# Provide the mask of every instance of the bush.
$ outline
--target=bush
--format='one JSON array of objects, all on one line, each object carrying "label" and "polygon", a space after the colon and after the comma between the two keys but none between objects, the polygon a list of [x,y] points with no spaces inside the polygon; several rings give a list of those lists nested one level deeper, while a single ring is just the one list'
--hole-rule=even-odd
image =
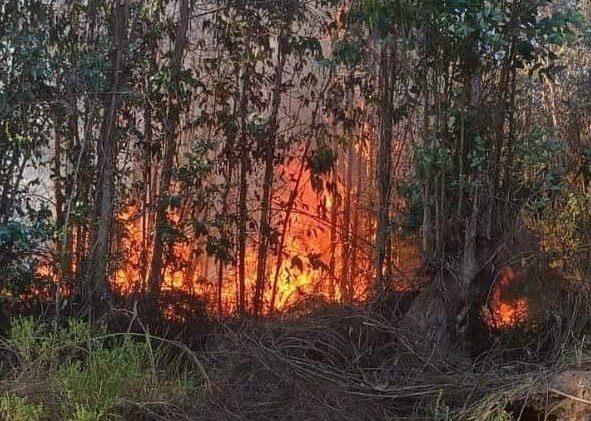
[{"label": "bush", "polygon": [[[186,399],[190,389],[183,373],[168,359],[172,351],[178,353],[178,349],[160,349],[155,351],[152,347],[153,338],[148,335],[134,335],[129,333],[107,334],[104,328],[93,329],[86,323],[71,319],[64,328],[52,329],[47,325],[29,318],[15,319],[7,342],[17,356],[19,364],[12,372],[15,384],[21,394],[40,396],[44,406],[30,405],[27,400],[6,394],[0,402],[0,419],[19,420],[54,419],[77,421],[97,421],[119,417],[136,419],[138,408],[146,408],[146,402],[158,402],[155,409],[153,403],[149,410],[153,414],[159,410],[177,410]],[[5,414],[11,414],[9,419]]]},{"label": "bush", "polygon": [[0,225],[0,287],[12,297],[19,297],[32,287],[38,287],[44,285],[47,280],[37,274],[36,270],[42,257],[42,247],[52,235],[53,227],[50,222],[52,213],[43,208],[40,212],[29,211],[28,222],[10,222]]},{"label": "bush", "polygon": [[111,349],[107,348],[105,342],[94,343],[86,361],[72,361],[60,369],[57,377],[60,390],[67,405],[73,407],[74,413],[78,414],[74,419],[81,419],[80,414],[95,414],[97,419],[104,417],[115,407],[125,399],[133,400],[140,396],[144,395],[144,388],[153,384],[152,374],[149,370],[149,354],[145,343],[137,343],[126,337]]},{"label": "bush", "polygon": [[[14,350],[22,364],[28,364],[34,362],[47,365],[58,362],[61,353],[71,357],[78,351],[82,350],[84,345],[92,338],[92,332],[88,324],[74,319],[69,320],[65,328],[59,329],[53,331],[45,324],[37,321],[30,317],[14,319],[8,342]],[[104,329],[99,329],[97,333],[104,333]]]},{"label": "bush", "polygon": [[17,396],[10,394],[6,394],[1,396],[0,397],[0,419],[7,421],[37,421],[42,419],[43,409],[43,405],[34,404],[30,403],[26,398]]}]

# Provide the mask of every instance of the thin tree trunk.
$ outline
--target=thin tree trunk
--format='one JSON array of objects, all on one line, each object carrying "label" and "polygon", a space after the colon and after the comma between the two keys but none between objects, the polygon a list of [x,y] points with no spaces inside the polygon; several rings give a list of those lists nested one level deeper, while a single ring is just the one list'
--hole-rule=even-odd
[{"label": "thin tree trunk", "polygon": [[[329,279],[328,277],[329,285],[329,300],[333,301],[335,296],[336,288],[336,254],[338,243],[338,233],[337,235],[338,227],[338,205],[337,170],[336,165],[331,172],[331,182],[328,191],[329,197],[331,197],[330,220],[330,237],[329,260]],[[334,139],[333,137],[332,148],[335,151],[337,146],[335,137]]]},{"label": "thin tree trunk", "polygon": [[355,291],[354,285],[357,278],[359,267],[358,257],[359,251],[360,221],[360,208],[362,196],[363,178],[363,163],[364,161],[361,150],[357,151],[355,170],[356,172],[356,183],[354,199],[352,226],[351,229],[351,257],[350,261],[351,267],[350,271],[349,282],[347,286],[348,294],[346,303],[352,304],[353,302]]},{"label": "thin tree trunk", "polygon": [[[316,105],[313,111],[310,124],[312,128],[311,134],[306,143],[302,155],[302,162],[293,188],[290,193],[285,209],[285,218],[282,225],[282,229],[277,250],[277,259],[275,272],[272,287],[272,292],[270,304],[270,312],[273,313],[275,311],[278,289],[279,278],[284,260],[284,250],[287,237],[287,233],[291,217],[297,197],[305,169],[305,161],[308,155],[313,139],[318,132],[317,127],[317,120],[320,109],[321,102],[317,101]],[[327,82],[323,88],[320,97],[322,99],[330,83]]]},{"label": "thin tree trunk", "polygon": [[270,305],[270,311],[272,314],[275,310],[277,297],[279,278],[281,273],[281,269],[284,261],[283,256],[286,238],[291,216],[305,169],[305,158],[307,157],[309,149],[311,145],[311,138],[307,142],[302,155],[304,159],[303,159],[295,181],[295,185],[291,191],[285,209],[285,218],[283,222],[282,229],[278,245],[277,260],[274,277],[272,285],[272,291]]},{"label": "thin tree trunk", "polygon": [[[478,110],[481,103],[481,94],[482,84],[479,67],[479,58],[476,45],[478,40],[473,35],[465,46],[464,57],[464,112],[468,115],[469,119],[464,126],[465,133],[463,135],[466,142],[468,142],[476,136],[481,129],[477,116],[475,116],[474,110]],[[475,187],[471,191],[472,205],[472,213],[465,218],[463,253],[461,265],[461,273],[466,299],[469,294],[472,281],[478,270],[477,265],[476,240],[478,232],[481,213],[480,208],[479,188]]]},{"label": "thin tree trunk", "polygon": [[12,209],[11,198],[12,192],[17,185],[15,181],[15,171],[18,167],[18,163],[20,155],[20,150],[12,150],[12,153],[5,155],[10,155],[10,161],[3,161],[4,168],[7,168],[5,175],[4,184],[2,187],[2,194],[0,197],[0,223],[5,224],[7,223],[12,215]]},{"label": "thin tree trunk", "polygon": [[543,96],[546,106],[546,107],[550,114],[553,129],[557,130],[559,127],[556,103],[555,97],[555,93],[554,82],[548,78],[543,76],[540,76],[543,86]]},{"label": "thin tree trunk", "polygon": [[384,289],[384,265],[387,242],[389,234],[390,214],[390,201],[391,183],[390,179],[391,165],[391,144],[393,120],[392,111],[392,87],[393,54],[392,49],[387,41],[381,47],[380,55],[379,84],[380,99],[379,108],[380,126],[378,152],[377,158],[378,162],[377,178],[378,190],[377,231],[375,245],[375,261],[374,265],[375,277],[373,292],[374,296]]},{"label": "thin tree trunk", "polygon": [[[53,167],[54,188],[56,219],[56,226],[60,229],[64,229],[65,216],[64,213],[64,194],[62,180],[62,144],[61,127],[63,123],[60,110],[60,115],[57,120],[55,129]],[[55,309],[55,320],[56,326],[59,325],[61,301],[60,287],[65,266],[66,256],[66,245],[60,238],[56,243],[56,250],[58,258],[58,276],[56,280],[55,299],[54,297]]]},{"label": "thin tree trunk", "polygon": [[[147,98],[144,105],[144,139],[143,162],[143,199],[140,207],[141,229],[141,248],[139,261],[140,291],[144,295],[148,290],[150,271],[150,234],[153,228],[152,219],[152,207],[156,199],[154,196],[155,192],[154,173],[152,158],[154,142],[153,119],[154,110],[150,98]],[[157,44],[153,41],[151,45],[150,65],[153,69],[157,69]],[[144,86],[147,91],[151,82],[147,75],[144,81]]]},{"label": "thin tree trunk", "polygon": [[223,281],[224,267],[224,263],[221,259],[218,261],[217,288],[217,303],[218,313],[221,318],[223,315],[223,304],[222,300],[223,296]]},{"label": "thin tree trunk", "polygon": [[240,164],[239,185],[238,210],[239,210],[238,231],[237,235],[238,239],[238,302],[237,311],[240,317],[244,317],[246,310],[246,252],[247,230],[247,222],[248,218],[247,211],[248,182],[249,164],[249,154],[247,124],[248,100],[249,83],[248,74],[248,69],[243,70],[239,110],[241,136],[240,140],[239,153]]},{"label": "thin tree trunk", "polygon": [[[68,122],[69,128],[67,150],[73,151],[75,146],[79,147],[80,149],[76,157],[72,161],[74,165],[73,173],[67,175],[71,182],[70,189],[66,203],[63,225],[61,228],[60,242],[64,245],[64,255],[61,262],[60,273],[62,280],[70,280],[74,271],[73,262],[79,262],[81,254],[78,254],[79,247],[74,248],[72,236],[75,232],[74,227],[70,228],[70,219],[75,198],[78,195],[80,170],[85,152],[88,139],[86,138],[81,143],[78,134],[78,117],[77,112],[71,114]],[[76,241],[80,242],[80,236],[78,236]]]},{"label": "thin tree trunk", "polygon": [[[62,120],[60,116],[56,122],[54,145],[53,170],[54,188],[56,219],[56,225],[59,229],[63,228],[64,222],[64,200],[62,168],[62,137],[61,132]],[[61,259],[64,248],[64,244],[59,240],[56,244],[56,249]]]},{"label": "thin tree trunk", "polygon": [[107,280],[109,245],[114,208],[115,190],[115,142],[114,135],[117,112],[120,106],[119,92],[123,82],[123,72],[127,39],[126,35],[129,5],[125,0],[116,3],[113,10],[115,44],[113,74],[113,82],[111,88],[111,95],[104,114],[99,138],[98,151],[99,179],[96,200],[98,215],[98,228],[95,233],[86,269],[87,302],[91,319],[98,317],[107,310],[111,300]]},{"label": "thin tree trunk", "polygon": [[355,140],[353,135],[354,119],[354,110],[353,75],[351,71],[347,81],[347,116],[348,120],[345,124],[345,137],[348,141],[347,148],[347,154],[344,198],[343,203],[343,218],[341,238],[342,244],[340,286],[341,300],[342,304],[348,302],[350,294],[349,287],[351,283],[350,275],[351,239],[351,207],[353,176],[354,154],[354,148]]},{"label": "thin tree trunk", "polygon": [[150,212],[149,210],[152,202],[152,193],[153,189],[152,182],[152,144],[153,140],[152,119],[152,109],[151,104],[147,101],[144,111],[145,136],[143,172],[145,185],[143,191],[144,196],[140,210],[141,214],[141,241],[142,245],[140,255],[140,266],[141,292],[144,293],[147,291],[148,278],[149,274],[148,267],[148,256],[150,224],[149,216]]},{"label": "thin tree trunk", "polygon": [[[431,176],[429,168],[425,168],[424,181],[424,185],[422,191],[422,205],[423,209],[422,226],[422,251],[426,260],[430,260],[433,256],[432,225],[433,225],[431,209]],[[423,109],[423,119],[422,136],[425,142],[424,147],[428,149],[427,139],[429,139],[429,133],[430,127],[429,123],[430,113],[430,99],[428,86],[428,72],[426,71],[424,82],[426,89],[424,96]]]},{"label": "thin tree trunk", "polygon": [[192,4],[187,0],[180,0],[179,7],[179,21],[177,25],[173,53],[170,64],[171,79],[168,91],[167,118],[165,124],[165,150],[163,166],[161,174],[153,243],[153,249],[150,273],[149,292],[150,306],[154,309],[162,284],[163,255],[164,245],[162,232],[166,225],[166,210],[168,206],[168,197],[170,190],[173,172],[174,158],[176,154],[181,108],[180,86],[181,82],[180,77],[187,40],[187,34]]},{"label": "thin tree trunk", "polygon": [[261,200],[261,212],[259,228],[259,243],[257,257],[257,271],[253,309],[254,315],[259,316],[262,310],[267,263],[267,257],[271,228],[270,222],[272,197],[271,197],[273,181],[278,122],[279,107],[281,102],[282,90],[283,76],[287,55],[285,51],[287,40],[281,32],[278,40],[277,61],[274,78],[274,85],[272,94],[271,111],[267,135],[267,145],[265,153],[265,163],[263,189]]}]

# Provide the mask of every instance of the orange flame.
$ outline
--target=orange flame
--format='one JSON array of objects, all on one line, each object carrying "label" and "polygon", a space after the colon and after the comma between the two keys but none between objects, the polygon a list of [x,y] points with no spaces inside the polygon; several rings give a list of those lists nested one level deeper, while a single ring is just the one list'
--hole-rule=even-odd
[{"label": "orange flame", "polygon": [[130,205],[123,208],[116,217],[122,227],[124,232],[119,239],[119,247],[125,254],[122,262],[118,262],[116,271],[112,279],[112,286],[120,293],[126,295],[138,290],[142,282],[139,271],[140,257],[139,251],[141,247],[140,235],[141,236],[139,221],[139,209],[137,205]]},{"label": "orange flame", "polygon": [[[279,227],[278,232],[283,241],[281,251],[276,243],[269,252],[263,296],[265,313],[273,309],[282,311],[305,297],[320,296],[329,300],[339,300],[342,294],[335,279],[330,279],[328,268],[331,248],[330,225],[327,216],[338,201],[336,196],[341,187],[337,186],[335,191],[324,190],[317,192],[312,188],[310,170],[302,169],[295,160],[291,165],[280,166],[276,172],[283,173],[286,180],[275,193],[273,203],[274,224]],[[123,207],[116,217],[121,230],[117,245],[119,259],[115,261],[111,282],[115,290],[124,295],[139,291],[145,283],[146,272],[139,269],[151,260],[151,256],[141,256],[141,250],[150,250],[151,237],[142,242],[142,226],[148,216],[140,212],[139,206],[131,204]],[[210,269],[218,265],[204,263],[204,258],[197,259],[192,246],[194,239],[174,241],[163,266],[162,292],[180,292],[205,298],[212,310],[217,310],[216,295],[218,287],[217,272]],[[224,269],[221,294],[224,313],[232,313],[236,308],[237,297],[235,268],[229,266]],[[247,249],[246,264],[246,300],[252,300],[257,273],[257,244],[251,243]],[[182,217],[178,210],[169,209],[166,217],[173,228],[180,224]],[[366,292],[364,288],[354,283],[354,297],[363,299]],[[295,190],[296,195],[289,206],[291,196]],[[287,224],[285,233],[281,231],[284,224]]]},{"label": "orange flame", "polygon": [[509,289],[519,277],[511,267],[504,267],[501,271],[495,283],[491,292],[488,311],[483,314],[485,322],[493,329],[504,329],[516,326],[526,321],[528,316],[528,303],[526,298],[518,297],[510,297]]}]

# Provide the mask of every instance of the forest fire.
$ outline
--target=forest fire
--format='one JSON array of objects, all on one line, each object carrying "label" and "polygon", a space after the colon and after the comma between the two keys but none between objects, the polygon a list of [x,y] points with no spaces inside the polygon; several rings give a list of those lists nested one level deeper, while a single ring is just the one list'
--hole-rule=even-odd
[{"label": "forest fire", "polygon": [[[330,215],[338,204],[338,183],[332,185],[336,192],[323,187],[329,183],[325,180],[321,180],[322,189],[316,191],[312,186],[310,170],[294,164],[281,166],[277,171],[288,181],[274,194],[273,207],[274,220],[282,226],[271,246],[271,252],[266,271],[266,282],[263,294],[263,313],[285,310],[299,301],[315,295],[329,301],[341,300],[343,284],[336,281],[335,270],[329,267],[331,260],[336,265],[338,239],[331,228]],[[164,260],[162,285],[161,290],[166,293],[182,293],[192,296],[204,298],[212,312],[231,314],[237,310],[238,285],[236,268],[230,263],[223,268],[224,278],[219,281],[219,264],[212,264],[211,257],[196,251],[201,245],[197,239],[177,233],[177,237],[170,243]],[[144,290],[149,276],[147,268],[151,258],[146,250],[150,250],[151,238],[142,234],[142,227],[152,215],[142,213],[137,205],[131,204],[122,208],[117,217],[120,228],[114,272],[111,278],[112,287],[119,293],[126,295]],[[253,241],[247,246],[245,282],[247,300],[254,294],[257,272],[257,244]],[[168,209],[167,220],[173,230],[178,230],[183,219],[179,210]],[[355,299],[364,299],[367,293],[366,286],[358,282],[352,282],[350,288]]]},{"label": "forest fire", "polygon": [[492,288],[489,299],[488,308],[483,313],[484,319],[488,326],[493,329],[504,329],[516,326],[526,321],[528,316],[528,304],[527,299],[520,297],[515,297],[512,290],[519,281],[519,274],[514,271],[511,267],[504,267],[501,271]]},{"label": "forest fire", "polygon": [[137,206],[130,205],[123,209],[118,216],[119,222],[125,231],[125,233],[120,240],[121,244],[121,248],[128,251],[128,253],[123,261],[116,270],[112,280],[113,286],[117,291],[123,294],[128,294],[137,290],[141,287],[141,278],[139,273],[140,257],[138,251],[141,244],[140,239],[140,230],[138,226],[138,221],[139,215]]},{"label": "forest fire", "polygon": [[0,420],[11,419],[271,419],[591,419],[591,371],[586,369],[591,301],[591,97],[590,0],[465,1],[305,0],[250,1],[172,0],[145,1],[7,0],[0,3],[0,176]]}]

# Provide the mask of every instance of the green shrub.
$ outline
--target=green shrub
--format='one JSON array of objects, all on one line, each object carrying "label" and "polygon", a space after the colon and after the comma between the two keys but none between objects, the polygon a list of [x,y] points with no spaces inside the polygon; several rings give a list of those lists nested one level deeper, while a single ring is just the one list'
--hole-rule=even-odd
[{"label": "green shrub", "polygon": [[1,396],[0,397],[0,419],[7,421],[37,421],[42,419],[43,412],[43,405],[30,403],[26,398],[17,396],[10,394],[6,394]]},{"label": "green shrub", "polygon": [[[99,341],[93,344],[89,354],[84,361],[72,361],[66,364],[58,373],[58,384],[65,400],[68,404],[73,406],[78,414],[93,414],[100,418],[106,416],[123,398],[134,399],[142,395],[142,391],[152,383],[149,361],[149,355],[145,344],[135,342],[128,338],[127,338],[108,349],[103,342]],[[79,416],[74,419],[87,419]]]},{"label": "green shrub", "polygon": [[[131,334],[105,334],[105,328],[93,328],[85,322],[70,320],[64,328],[55,329],[30,318],[14,319],[8,341],[20,361],[13,373],[15,382],[21,385],[23,372],[32,385],[38,385],[39,379],[46,380],[41,387],[48,387],[44,396],[45,408],[51,408],[51,415],[65,420],[78,421],[102,420],[125,414],[135,404],[157,401],[162,403],[183,401],[192,388],[186,373],[178,359],[169,357],[179,352],[176,348],[153,352],[150,335],[135,337]],[[7,400],[1,409],[7,413],[22,414],[9,406],[28,408],[25,401]],[[9,420],[37,419],[25,412],[24,418],[9,418]],[[31,406],[30,410],[38,409],[40,417],[41,409]],[[0,416],[3,421],[6,416]]]},{"label": "green shrub", "polygon": [[22,363],[29,363],[38,356],[40,348],[40,343],[43,337],[46,328],[44,325],[30,318],[17,318],[13,322],[8,341],[9,345],[12,346]]},{"label": "green shrub", "polygon": [[[60,353],[68,353],[72,354],[72,349],[81,349],[83,345],[91,339],[92,333],[90,326],[84,322],[73,319],[69,320],[65,328],[59,329],[55,331],[50,331],[49,327],[45,324],[35,320],[30,317],[25,318],[18,318],[13,322],[8,341],[9,345],[14,349],[19,358],[22,363],[27,364],[33,361],[44,363],[55,363],[59,359]],[[100,330],[99,333],[105,332]]]},{"label": "green shrub", "polygon": [[99,421],[104,418],[105,418],[105,414],[95,412],[84,407],[79,405],[77,405],[72,415],[68,420],[71,421]]}]

